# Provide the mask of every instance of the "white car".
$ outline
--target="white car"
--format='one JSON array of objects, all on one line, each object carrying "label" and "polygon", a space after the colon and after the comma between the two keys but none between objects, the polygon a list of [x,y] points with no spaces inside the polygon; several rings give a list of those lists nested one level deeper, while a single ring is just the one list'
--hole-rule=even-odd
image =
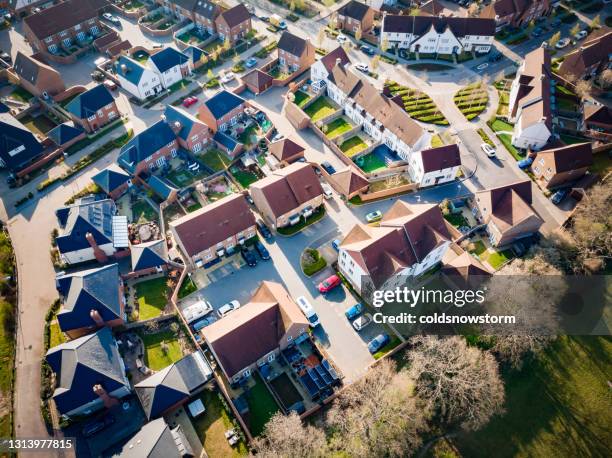
[{"label": "white car", "polygon": [[120,22],[117,16],[115,16],[109,13],[103,13],[103,18],[116,25],[120,24]]},{"label": "white car", "polygon": [[226,72],[222,72],[220,76],[220,81],[223,83],[228,83],[235,79],[235,75],[233,72],[229,71],[224,71]]},{"label": "white car", "polygon": [[338,43],[342,44],[348,41],[348,39],[345,35],[341,34],[339,34],[336,39]]},{"label": "white car", "polygon": [[372,315],[368,313],[365,314],[360,316],[352,322],[352,325],[354,329],[358,332],[359,332],[369,325],[372,321]]},{"label": "white car", "polygon": [[496,151],[493,147],[486,143],[482,143],[481,146],[481,148],[485,153],[488,157],[492,158],[496,156]]},{"label": "white car", "polygon": [[586,30],[582,30],[574,35],[574,38],[575,36],[576,40],[580,40],[584,38],[588,35],[588,32]]},{"label": "white car", "polygon": [[240,304],[237,300],[233,300],[220,307],[217,311],[217,313],[220,318],[224,317],[233,311],[239,308],[240,308]]},{"label": "white car", "polygon": [[365,63],[357,63],[356,65],[355,63],[355,68],[360,71],[365,73],[369,73],[369,65]]},{"label": "white car", "polygon": [[562,38],[564,39],[559,40],[555,46],[558,49],[562,49],[566,47],[570,44],[570,39],[568,38]]},{"label": "white car", "polygon": [[333,193],[331,188],[327,183],[323,183],[321,184],[323,191],[323,195],[325,199],[329,199],[328,200],[333,198]]}]

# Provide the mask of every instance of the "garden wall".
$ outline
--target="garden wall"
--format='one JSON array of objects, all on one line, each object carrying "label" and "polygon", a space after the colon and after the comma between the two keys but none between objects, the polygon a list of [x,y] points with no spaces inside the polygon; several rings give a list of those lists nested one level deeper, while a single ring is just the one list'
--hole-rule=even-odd
[{"label": "garden wall", "polygon": [[414,183],[408,183],[410,184],[403,185],[393,188],[365,194],[360,194],[361,201],[366,202],[396,195],[400,193],[416,191],[418,188],[418,184]]},{"label": "garden wall", "polygon": [[124,17],[132,19],[137,19],[145,15],[147,12],[146,8],[144,7],[139,8],[135,10],[127,11],[125,10],[120,6],[113,4],[111,4],[111,8],[116,12],[118,13]]}]

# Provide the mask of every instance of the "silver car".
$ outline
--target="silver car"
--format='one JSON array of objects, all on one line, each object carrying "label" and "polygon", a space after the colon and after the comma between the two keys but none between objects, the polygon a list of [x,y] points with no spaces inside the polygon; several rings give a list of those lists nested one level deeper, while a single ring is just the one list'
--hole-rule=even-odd
[{"label": "silver car", "polygon": [[217,313],[220,318],[224,317],[233,311],[239,308],[240,308],[240,304],[237,300],[233,300],[220,307],[217,311]]},{"label": "silver car", "polygon": [[369,325],[372,321],[372,315],[368,313],[362,315],[355,319],[352,323],[352,325],[357,332],[359,332]]}]

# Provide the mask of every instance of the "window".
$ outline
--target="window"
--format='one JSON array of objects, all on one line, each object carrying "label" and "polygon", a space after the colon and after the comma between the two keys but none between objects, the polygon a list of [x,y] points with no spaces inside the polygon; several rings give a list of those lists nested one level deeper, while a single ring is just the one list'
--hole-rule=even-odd
[{"label": "window", "polygon": [[53,41],[53,37],[51,36],[44,39],[46,40],[43,40],[47,43],[52,43]]},{"label": "window", "polygon": [[192,141],[197,141],[198,139],[198,135],[196,134],[197,135],[193,135],[191,138]]},{"label": "window", "polygon": [[78,30],[77,31],[81,29],[81,26],[82,25],[78,24],[74,26],[74,30]]},{"label": "window", "polygon": [[209,260],[213,258],[213,255],[210,253],[205,255],[205,260]]},{"label": "window", "polygon": [[116,112],[114,111],[112,111],[108,113],[108,118],[111,119],[115,118],[116,116]]},{"label": "window", "polygon": [[252,370],[248,369],[244,371],[242,375],[244,376],[242,377],[246,377],[245,378],[250,376],[251,375],[251,371]]},{"label": "window", "polygon": [[165,146],[168,148],[170,148],[174,145],[174,141],[171,142]]},{"label": "window", "polygon": [[268,359],[268,363],[269,361],[270,363],[274,361],[275,359],[275,354],[270,354],[267,359]]},{"label": "window", "polygon": [[96,119],[96,115],[95,114],[87,118],[88,121],[94,121]]},{"label": "window", "polygon": [[292,341],[293,337],[290,335],[287,336],[287,341]]}]

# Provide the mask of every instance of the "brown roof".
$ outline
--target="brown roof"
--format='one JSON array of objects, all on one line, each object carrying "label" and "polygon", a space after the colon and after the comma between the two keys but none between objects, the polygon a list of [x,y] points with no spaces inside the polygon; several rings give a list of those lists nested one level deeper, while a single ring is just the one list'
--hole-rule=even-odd
[{"label": "brown roof", "polygon": [[550,131],[552,128],[552,113],[550,101],[551,71],[551,65],[550,54],[543,48],[538,48],[527,54],[524,60],[524,68],[518,72],[519,84],[519,89],[514,106],[510,107],[511,114],[514,116],[522,106],[520,122],[523,128],[543,121]]},{"label": "brown roof", "polygon": [[280,161],[287,160],[291,158],[304,152],[305,148],[290,139],[282,139],[282,140],[270,143],[269,148],[270,153]]},{"label": "brown roof", "polygon": [[559,74],[566,76],[571,75],[581,77],[590,66],[607,63],[612,49],[612,31],[607,31],[607,33],[600,32],[597,36],[592,37],[583,43],[580,48],[570,54],[566,55],[558,70]]},{"label": "brown roof", "polygon": [[350,60],[343,48],[339,45],[338,47],[324,56],[320,60],[329,74],[337,63],[337,59],[339,59],[342,66],[350,64]]},{"label": "brown roof", "polygon": [[246,21],[250,19],[251,15],[245,6],[241,2],[239,4],[221,13],[220,17],[224,19],[227,25],[231,28],[235,27]]},{"label": "brown roof", "polygon": [[177,220],[170,222],[170,226],[174,229],[188,255],[193,256],[211,247],[215,247],[219,243],[234,235],[247,229],[255,224],[255,218],[243,196],[239,194],[234,194],[221,199]]},{"label": "brown roof", "polygon": [[38,39],[43,39],[79,24],[87,20],[97,17],[100,9],[108,5],[107,0],[67,0],[28,17],[24,19],[25,22]]},{"label": "brown roof", "polygon": [[397,15],[386,15],[383,21],[382,30],[389,33],[397,33],[410,34],[421,36],[427,32],[433,27],[437,33],[443,33],[448,27],[456,37],[461,38],[467,35],[474,35],[493,36],[495,33],[495,22],[493,19],[481,18],[473,18],[451,17]]},{"label": "brown roof", "polygon": [[306,202],[314,198],[323,194],[323,190],[319,181],[313,169],[309,164],[301,163],[294,163],[284,168],[273,171],[271,175],[252,184],[251,189],[260,189],[273,213],[277,217],[287,214]]},{"label": "brown roof", "polygon": [[36,85],[40,74],[41,70],[55,74],[60,80],[62,75],[53,68],[31,56],[28,56],[18,51],[13,65],[13,69],[17,75],[33,85]]},{"label": "brown roof", "polygon": [[290,54],[294,56],[301,56],[307,48],[308,41],[304,39],[293,34],[287,31],[284,31],[278,43],[278,49],[283,50]]},{"label": "brown roof", "polygon": [[422,4],[419,8],[419,14],[426,15],[437,16],[443,13],[446,8],[436,0],[430,0]]},{"label": "brown roof", "polygon": [[338,14],[344,16],[361,21],[362,21],[370,9],[370,7],[358,1],[352,0],[338,10]]},{"label": "brown roof", "polygon": [[350,195],[369,186],[369,182],[362,174],[352,167],[350,167],[342,171],[336,173],[331,177],[337,184],[340,189],[342,194],[346,196]]},{"label": "brown roof", "polygon": [[217,321],[204,328],[202,333],[206,341],[210,345],[226,374],[231,378],[243,369],[249,366],[279,347],[279,342],[293,325],[308,326],[309,323],[283,286],[278,283],[264,281],[254,294],[250,302],[233,312],[230,316]]},{"label": "brown roof", "polygon": [[460,277],[467,281],[474,276],[490,276],[491,274],[479,260],[469,253],[465,251],[455,243],[452,243],[449,250],[445,254],[442,260],[442,273],[443,273],[452,277]]},{"label": "brown roof", "polygon": [[541,151],[537,155],[536,162],[541,158],[549,159],[545,162],[552,168],[554,173],[561,173],[588,167],[593,164],[592,145],[589,141],[588,143],[575,144],[549,150]]},{"label": "brown roof", "polygon": [[117,32],[115,30],[111,30],[110,32],[94,40],[94,44],[98,49],[103,48],[119,40],[119,36]]},{"label": "brown roof", "polygon": [[456,144],[451,144],[440,147],[423,150],[421,152],[421,156],[423,164],[424,173],[441,170],[461,165],[460,151]]},{"label": "brown roof", "polygon": [[273,81],[273,77],[259,69],[255,69],[250,72],[242,77],[242,81],[246,84],[257,88],[257,91],[260,92],[266,89]]},{"label": "brown roof", "polygon": [[132,45],[129,40],[124,40],[108,48],[106,52],[112,57],[117,55],[123,51],[126,51],[132,48]]},{"label": "brown roof", "polygon": [[584,120],[590,123],[594,123],[612,126],[612,110],[604,105],[589,105],[584,106]]}]

